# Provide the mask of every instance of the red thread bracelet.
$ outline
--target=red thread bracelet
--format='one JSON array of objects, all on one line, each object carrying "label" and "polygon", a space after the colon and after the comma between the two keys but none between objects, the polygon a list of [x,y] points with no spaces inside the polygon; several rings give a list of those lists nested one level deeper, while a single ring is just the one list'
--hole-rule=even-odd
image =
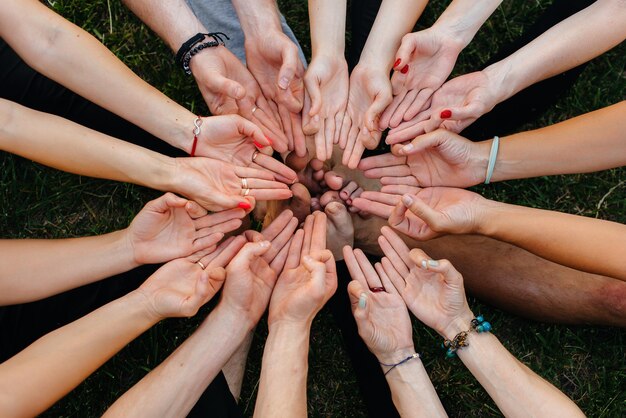
[{"label": "red thread bracelet", "polygon": [[198,136],[201,132],[202,119],[198,115],[194,121],[194,128],[193,132],[194,136],[193,140],[192,147],[190,154],[191,157],[194,157],[197,146]]}]

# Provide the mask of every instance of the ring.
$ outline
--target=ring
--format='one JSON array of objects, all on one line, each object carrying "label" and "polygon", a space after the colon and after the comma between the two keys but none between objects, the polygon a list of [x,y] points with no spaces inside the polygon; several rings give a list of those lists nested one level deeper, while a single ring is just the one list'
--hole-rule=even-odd
[{"label": "ring", "polygon": [[255,106],[253,107],[251,112],[254,114],[254,113],[257,109],[257,107]]},{"label": "ring", "polygon": [[197,264],[203,269],[201,270],[205,270],[206,268],[206,266],[202,263],[200,262],[202,261],[197,261],[196,264]]},{"label": "ring", "polygon": [[257,150],[255,150],[252,156],[252,162],[255,162],[255,160],[257,157],[259,153],[259,151]]},{"label": "ring", "polygon": [[370,291],[374,293],[380,292],[384,292],[386,289],[383,287],[370,287]]},{"label": "ring", "polygon": [[250,189],[248,188],[243,188],[241,191],[241,195],[244,196],[248,196],[250,192]]},{"label": "ring", "polygon": [[247,178],[241,178],[242,188],[243,189],[247,189],[248,187],[248,183]]}]

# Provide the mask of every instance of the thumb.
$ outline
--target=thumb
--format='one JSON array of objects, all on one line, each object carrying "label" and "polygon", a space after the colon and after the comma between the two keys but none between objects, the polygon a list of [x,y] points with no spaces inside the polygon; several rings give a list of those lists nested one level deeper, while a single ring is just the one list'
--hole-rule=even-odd
[{"label": "thumb", "polygon": [[313,75],[306,74],[304,78],[304,82],[306,90],[310,97],[311,102],[311,106],[308,113],[311,116],[318,114],[320,112],[322,105],[322,100],[321,91],[318,78]]},{"label": "thumb", "polygon": [[407,208],[401,200],[392,210],[390,216],[389,214],[388,221],[389,225],[396,229],[405,221],[406,217],[406,212]]},{"label": "thumb", "polygon": [[365,117],[365,123],[368,130],[372,132],[379,130],[379,124],[380,116],[391,102],[392,101],[392,97],[391,93],[387,92],[379,92],[376,96],[374,101],[371,105],[366,112]]},{"label": "thumb", "polygon": [[253,258],[259,257],[266,253],[270,248],[272,244],[268,241],[260,241],[258,242],[248,243],[243,246],[239,253],[231,263],[237,264],[244,263],[249,267],[249,264],[255,259]]},{"label": "thumb", "polygon": [[450,131],[442,130],[437,130],[416,137],[409,144],[396,146],[393,148],[397,153],[397,155],[406,155],[419,153],[431,148],[437,147],[445,142],[447,138],[446,135]]},{"label": "thumb", "polygon": [[403,36],[401,44],[397,52],[396,57],[394,64],[393,70],[398,71],[404,67],[410,61],[410,57],[416,49],[417,41],[417,33],[410,33]]},{"label": "thumb", "polygon": [[369,301],[368,293],[364,289],[361,283],[353,279],[348,286],[348,294],[350,299],[350,303],[353,314],[357,322],[361,320],[365,319],[366,311],[369,307],[368,303]]},{"label": "thumb", "polygon": [[320,118],[318,114],[312,111],[312,107],[310,94],[308,90],[305,90],[304,95],[304,104],[302,114],[302,129],[304,134],[309,136],[314,135],[319,131],[320,127]]},{"label": "thumb", "polygon": [[207,215],[207,210],[200,206],[197,202],[193,201],[187,201],[185,208],[188,214],[192,219],[196,219]]},{"label": "thumb", "polygon": [[434,231],[440,231],[442,227],[441,213],[433,209],[422,200],[416,196],[408,194],[402,196],[402,202],[410,211],[427,224],[430,229]]},{"label": "thumb", "polygon": [[238,100],[243,99],[246,94],[245,88],[239,83],[226,77],[219,73],[213,72],[211,76],[205,78],[204,83],[205,87],[215,94],[225,95],[233,99]]},{"label": "thumb", "polygon": [[232,115],[235,119],[238,131],[241,135],[247,137],[252,138],[255,144],[259,144],[263,147],[273,145],[263,133],[260,127],[248,120],[238,115]]},{"label": "thumb", "polygon": [[156,199],[151,201],[146,204],[146,208],[160,213],[168,211],[171,208],[184,207],[188,200],[184,198],[178,196],[170,192],[169,192]]},{"label": "thumb", "polygon": [[293,47],[284,47],[281,52],[282,64],[278,74],[278,78],[277,83],[280,89],[284,90],[288,89],[295,76],[298,64],[298,55],[297,48]]}]

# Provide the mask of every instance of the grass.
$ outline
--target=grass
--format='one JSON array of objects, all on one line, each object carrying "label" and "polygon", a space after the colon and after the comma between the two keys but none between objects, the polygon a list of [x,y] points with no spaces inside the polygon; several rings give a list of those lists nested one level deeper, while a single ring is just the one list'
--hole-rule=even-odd
[{"label": "grass", "polygon": [[[4,153],[0,153],[0,236],[7,238],[39,237],[44,238],[74,237],[102,233],[124,227],[145,202],[159,193],[136,186],[91,179],[61,173]],[[625,332],[612,328],[550,325],[521,319],[470,299],[474,312],[482,312],[495,326],[495,333],[520,360],[561,389],[577,403],[587,415],[595,417],[626,417],[626,364],[624,356]],[[192,81],[172,64],[172,55],[155,35],[128,12],[119,1],[57,0],[54,7],[61,14],[92,33],[142,77],[180,103],[196,112],[206,113],[206,106]],[[197,325],[210,309],[206,308],[192,320],[165,320],[135,341],[44,415],[52,417],[97,417],[119,396],[168,355]],[[564,176],[507,182],[482,190],[489,198],[626,223],[625,170],[617,169],[595,174]],[[352,368],[330,314],[322,311],[312,329],[309,380],[309,412],[311,416],[361,417],[365,415]],[[622,45],[593,61],[587,68],[572,90],[542,117],[525,128],[529,129],[557,122],[623,100],[626,92],[626,45]],[[415,341],[437,390],[450,416],[499,416],[500,412],[472,376],[456,361],[445,361],[438,348],[439,338],[431,331],[415,322]],[[478,68],[502,44],[515,38],[551,2],[512,1],[503,3],[460,58],[455,72],[462,73]],[[252,348],[241,403],[248,416],[253,411],[266,326],[261,322]],[[280,4],[306,53],[310,55],[306,3],[302,0],[281,0]],[[418,28],[429,27],[448,2],[432,1],[418,24]]]}]

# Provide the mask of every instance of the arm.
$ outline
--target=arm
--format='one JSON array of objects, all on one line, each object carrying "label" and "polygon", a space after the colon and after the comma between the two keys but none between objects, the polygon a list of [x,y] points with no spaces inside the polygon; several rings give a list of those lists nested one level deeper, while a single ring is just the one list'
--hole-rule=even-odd
[{"label": "arm", "polygon": [[75,387],[107,360],[135,338],[162,319],[175,316],[191,316],[220,289],[223,278],[223,271],[205,272],[196,264],[189,260],[179,259],[165,265],[154,274],[137,290],[100,308],[86,316],[41,338],[24,350],[0,365],[0,415],[5,416],[35,416],[42,412]]},{"label": "arm", "polygon": [[190,151],[193,137],[190,133],[192,129],[195,115],[177,104],[137,76],[91,35],[50,10],[46,6],[35,0],[14,1],[3,2],[0,8],[0,34],[31,67],[91,101],[135,124],[157,137],[186,152]]},{"label": "arm", "polygon": [[[462,277],[447,260],[433,260],[420,249],[409,250],[400,237],[388,228],[383,228],[379,242],[385,254],[384,270],[390,277],[394,288],[401,294],[409,309],[418,319],[448,340],[453,340],[458,333],[468,331],[473,315],[468,306],[465,294]],[[565,416],[580,417],[584,416],[578,407],[566,396],[552,385],[526,367],[507,351],[492,334],[486,332],[478,333],[473,331],[468,333],[469,346],[460,348],[455,352],[489,394],[505,416],[510,417],[545,416]]]},{"label": "arm", "polygon": [[331,157],[334,144],[338,142],[342,123],[348,98],[349,79],[347,63],[344,56],[345,45],[346,1],[320,0],[310,0],[308,5],[310,22],[312,53],[312,60],[304,75],[305,88],[305,104],[303,112],[303,122],[304,130],[307,135],[314,135],[317,159],[324,161]]}]

